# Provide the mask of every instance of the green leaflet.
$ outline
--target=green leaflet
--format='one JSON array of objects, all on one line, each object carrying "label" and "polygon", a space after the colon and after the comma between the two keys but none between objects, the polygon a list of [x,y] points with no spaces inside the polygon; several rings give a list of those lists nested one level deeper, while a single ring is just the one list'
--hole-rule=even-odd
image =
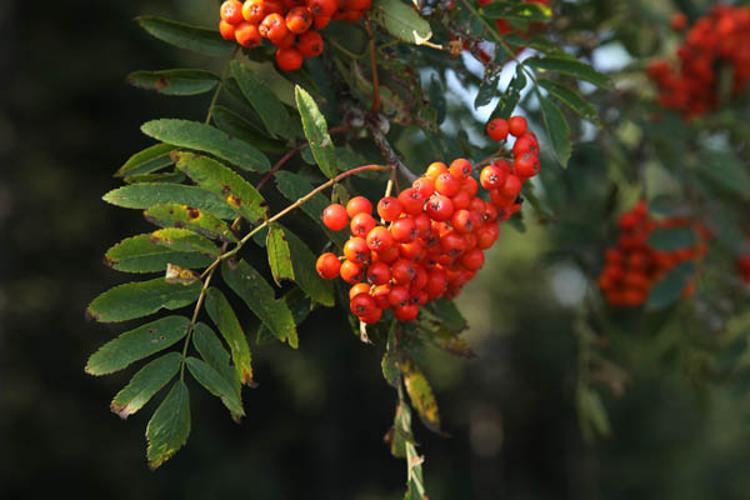
[{"label": "green leaflet", "polygon": [[236,236],[232,232],[229,226],[223,221],[202,210],[185,205],[177,204],[165,204],[153,206],[144,212],[145,218],[150,222],[158,226],[167,227],[186,228],[201,234],[212,239],[220,239],[226,241],[237,241]]},{"label": "green leaflet", "polygon": [[268,138],[265,131],[261,132],[255,127],[263,127],[254,123],[225,106],[215,105],[213,111],[213,120],[216,125],[231,136],[235,137],[251,144],[262,151],[272,153],[285,153],[288,149],[284,143]]},{"label": "green leaflet", "polygon": [[149,90],[154,90],[165,95],[180,96],[190,96],[205,93],[215,88],[219,81],[219,77],[208,71],[189,69],[172,69],[157,71],[138,71],[128,74],[128,82],[137,87]]},{"label": "green leaflet", "polygon": [[207,390],[212,394],[220,399],[230,412],[234,420],[238,422],[245,414],[241,401],[238,395],[234,390],[230,382],[225,379],[220,373],[207,363],[199,359],[192,357],[188,357],[186,361],[188,369],[195,379]]},{"label": "green leaflet", "polygon": [[197,252],[210,257],[217,257],[220,253],[220,249],[212,242],[208,239],[190,230],[182,228],[164,228],[152,232],[149,236],[150,241],[159,246],[178,252]]},{"label": "green leaflet", "polygon": [[280,226],[273,224],[269,228],[265,241],[269,264],[273,278],[277,286],[281,286],[281,280],[287,279],[288,280],[295,281],[295,276],[290,249],[284,229]]},{"label": "green leaflet", "polygon": [[437,403],[431,387],[424,374],[410,358],[400,361],[399,366],[404,377],[404,382],[413,406],[416,410],[424,424],[431,430],[439,433],[440,427],[440,421]]},{"label": "green leaflet", "polygon": [[545,57],[533,57],[525,60],[524,64],[536,69],[552,71],[574,77],[574,78],[587,81],[599,87],[607,87],[611,86],[611,82],[608,76],[596,71],[589,65],[574,59],[566,57],[551,56]]},{"label": "green leaflet", "polygon": [[169,316],[146,324],[124,333],[100,347],[89,359],[84,370],[91,375],[105,375],[124,369],[132,363],[142,359],[173,345],[186,335],[190,320],[181,316]]},{"label": "green leaflet", "polygon": [[264,82],[259,78],[244,64],[239,61],[233,61],[230,66],[232,75],[240,88],[243,95],[258,115],[268,131],[274,137],[279,136],[289,138],[289,113],[283,104]]},{"label": "green leaflet", "polygon": [[189,393],[186,385],[182,380],[178,380],[172,387],[147,424],[146,435],[148,444],[147,455],[149,466],[152,470],[157,468],[172,457],[186,443],[190,433],[191,423],[189,403]]},{"label": "green leaflet", "polygon": [[238,263],[224,262],[222,266],[222,277],[229,287],[245,302],[248,307],[270,330],[276,338],[283,342],[287,342],[293,348],[298,348],[298,339],[296,327],[292,314],[285,302],[275,298],[274,290],[258,272],[241,259]]},{"label": "green leaflet", "polygon": [[560,102],[564,104],[569,108],[584,118],[596,119],[596,111],[593,106],[587,101],[577,92],[565,86],[551,80],[541,78],[538,81],[539,85],[552,95]]},{"label": "green leaflet", "polygon": [[[293,288],[280,299],[284,302],[291,312],[295,325],[300,325],[304,322],[315,307],[311,302],[310,297],[306,296],[301,288]],[[261,323],[256,334],[256,341],[259,345],[268,343],[277,340],[275,336],[266,325]]]},{"label": "green leaflet", "polygon": [[234,218],[234,211],[215,195],[199,187],[166,183],[139,183],[118,188],[108,192],[104,195],[103,200],[113,205],[125,208],[138,209],[147,209],[155,205],[173,203],[198,208],[218,218],[229,219]]},{"label": "green leaflet", "polygon": [[140,127],[143,133],[158,140],[180,147],[209,153],[234,165],[244,170],[261,173],[270,170],[270,163],[267,157],[255,147],[241,140],[230,136],[218,128],[199,122],[180,119],[157,119],[145,123]]},{"label": "green leaflet", "polygon": [[122,167],[121,166],[115,174],[116,177],[121,177],[146,174],[154,172],[172,164],[170,153],[174,150],[174,146],[168,144],[158,143],[147,148],[131,156]]},{"label": "green leaflet", "polygon": [[179,352],[174,351],[155,359],[146,364],[132,377],[127,385],[115,395],[110,405],[111,411],[124,419],[140,410],[144,405],[176,375],[180,368],[182,357]]},{"label": "green leaflet", "polygon": [[564,115],[551,99],[543,96],[539,92],[540,105],[546,129],[552,143],[556,158],[564,169],[566,168],[572,152],[572,150],[569,127]]},{"label": "green leaflet", "polygon": [[218,289],[213,287],[208,290],[206,298],[206,310],[229,346],[238,379],[244,384],[251,385],[253,380],[250,349],[247,339],[231,306],[222,292]]},{"label": "green leaflet", "polygon": [[196,301],[200,291],[200,284],[196,283],[188,286],[166,283],[162,277],[147,281],[127,283],[114,287],[96,297],[89,305],[86,311],[87,316],[99,322],[120,322],[153,314],[163,308],[173,310],[184,307]]},{"label": "green leaflet", "polygon": [[230,355],[212,329],[207,325],[203,323],[197,323],[194,328],[192,341],[201,358],[209,364],[227,380],[231,383],[234,390],[239,396],[241,393],[241,381],[234,369],[230,364]]},{"label": "green leaflet", "polygon": [[224,40],[217,31],[197,27],[154,16],[143,16],[135,19],[143,29],[156,38],[172,45],[213,57],[228,57],[235,48],[235,44]]},{"label": "green leaflet", "polygon": [[304,132],[315,160],[320,169],[326,177],[333,178],[336,174],[336,165],[337,163],[335,149],[334,145],[328,132],[328,127],[325,119],[314,100],[300,85],[295,87],[295,95],[297,106],[301,116]]},{"label": "green leaflet", "polygon": [[134,273],[164,272],[169,263],[185,268],[198,268],[206,266],[211,263],[212,259],[199,253],[194,249],[188,248],[169,248],[155,243],[150,234],[142,234],[124,239],[107,250],[104,258],[105,264],[118,271]]},{"label": "green leaflet", "polygon": [[418,45],[422,44],[430,39],[432,35],[430,24],[423,18],[411,7],[405,3],[399,0],[374,0],[372,7],[372,14],[375,21],[382,26],[392,35],[402,41]]},{"label": "green leaflet", "polygon": [[230,208],[250,222],[254,223],[265,218],[267,213],[264,199],[254,187],[235,172],[213,159],[187,152],[180,152],[175,155],[177,159],[176,166],[196,183],[200,187],[222,198]]}]

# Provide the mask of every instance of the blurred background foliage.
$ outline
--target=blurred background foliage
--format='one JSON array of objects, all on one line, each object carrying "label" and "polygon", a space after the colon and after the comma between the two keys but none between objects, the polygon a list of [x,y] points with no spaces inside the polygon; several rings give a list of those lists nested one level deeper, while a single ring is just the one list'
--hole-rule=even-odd
[{"label": "blurred background foliage", "polygon": [[[125,85],[124,76],[134,69],[204,66],[210,62],[150,40],[131,20],[138,14],[158,14],[211,26],[216,5],[196,0],[71,1],[52,7],[13,0],[0,4],[0,249],[0,328],[0,495],[4,498],[36,498],[71,493],[81,498],[307,498],[398,499],[403,487],[403,463],[391,457],[381,438],[392,422],[394,394],[381,378],[379,353],[350,335],[340,310],[319,310],[305,323],[299,352],[272,343],[255,349],[258,386],[248,397],[247,418],[236,426],[207,394],[196,391],[193,400],[194,429],[189,447],[156,474],[146,469],[143,453],[144,411],[125,424],[106,409],[110,397],[127,381],[127,372],[104,380],[82,374],[87,355],[116,331],[84,322],[83,308],[94,295],[122,279],[101,264],[101,254],[124,234],[148,227],[139,214],[104,205],[99,196],[119,183],[111,175],[129,154],[150,143],[138,130],[139,123],[156,116],[195,117],[204,114],[208,98],[163,98]],[[466,335],[478,355],[473,361],[429,351],[427,368],[438,397],[447,438],[417,428],[431,498],[522,499],[750,499],[750,444],[744,395],[736,384],[720,384],[711,348],[722,340],[700,322],[687,328],[674,310],[668,320],[607,312],[612,329],[592,340],[586,336],[598,294],[591,281],[600,269],[604,249],[612,241],[615,216],[639,197],[634,161],[650,164],[654,186],[669,186],[660,153],[636,148],[640,137],[660,133],[647,121],[653,111],[644,103],[654,90],[642,78],[643,59],[675,48],[666,21],[677,5],[702,11],[708,3],[586,0],[577,3],[580,36],[609,33],[603,51],[594,37],[594,62],[616,73],[617,93],[597,95],[605,131],[596,135],[586,123],[577,129],[579,144],[566,172],[549,161],[540,180],[548,213],[527,208],[523,232],[507,226],[483,270],[458,301],[471,326]],[[581,356],[594,349],[607,357],[608,369],[588,375],[599,385],[608,416],[609,435],[589,442],[580,429],[577,396]],[[458,87],[451,87],[448,129],[460,130],[473,121]],[[411,140],[418,131],[402,130],[401,150],[414,166],[426,165],[432,152]],[[676,148],[682,123],[662,122],[664,142]],[[733,310],[733,336],[746,332],[748,321],[739,315],[747,299]]]}]

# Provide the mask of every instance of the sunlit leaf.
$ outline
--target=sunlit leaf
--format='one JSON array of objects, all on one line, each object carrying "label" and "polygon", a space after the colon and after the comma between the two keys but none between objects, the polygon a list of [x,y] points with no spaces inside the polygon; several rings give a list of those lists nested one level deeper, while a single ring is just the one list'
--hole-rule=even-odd
[{"label": "sunlit leaf", "polygon": [[315,161],[321,170],[327,177],[332,178],[336,175],[336,157],[334,145],[328,132],[328,127],[325,119],[314,100],[302,87],[296,85],[295,90],[296,103],[301,116],[304,132]]},{"label": "sunlit leaf", "polygon": [[108,192],[104,195],[103,200],[113,205],[125,208],[138,209],[146,209],[156,205],[172,203],[198,208],[218,218],[229,219],[233,217],[235,212],[217,196],[203,189],[193,186],[163,183],[139,183],[118,188]]},{"label": "sunlit leaf", "polygon": [[228,241],[237,241],[236,237],[226,223],[207,212],[190,206],[177,204],[164,204],[152,206],[144,212],[145,218],[150,222],[158,226],[167,227],[186,228],[201,234],[212,239],[220,239]]},{"label": "sunlit leaf", "polygon": [[281,286],[281,281],[285,279],[295,281],[295,276],[289,244],[284,230],[281,226],[275,225],[271,225],[266,237],[265,241],[269,264],[274,280],[278,286]]},{"label": "sunlit leaf", "polygon": [[121,177],[152,173],[173,164],[169,154],[175,149],[172,145],[162,143],[158,143],[136,153],[129,158],[124,165],[119,168],[114,176]]},{"label": "sunlit leaf", "polygon": [[107,250],[104,259],[106,264],[116,270],[124,272],[137,273],[162,272],[166,269],[167,264],[171,263],[186,268],[199,268],[210,264],[212,259],[204,254],[196,253],[195,249],[175,249],[162,246],[154,242],[150,234],[141,234],[123,240]]},{"label": "sunlit leaf", "polygon": [[234,165],[246,171],[259,172],[267,172],[270,167],[270,162],[264,154],[252,145],[230,136],[221,130],[210,125],[194,121],[179,119],[157,119],[145,123],[140,127],[143,133],[158,140],[180,147],[209,153]]},{"label": "sunlit leaf", "polygon": [[372,15],[374,20],[379,24],[385,28],[388,33],[402,41],[418,45],[422,44],[427,41],[432,37],[432,31],[428,22],[419,15],[415,9],[400,0],[374,0],[372,6]]},{"label": "sunlit leaf", "polygon": [[162,309],[175,310],[186,306],[195,302],[200,292],[200,284],[186,286],[166,283],[162,277],[147,281],[127,283],[114,287],[96,297],[89,305],[86,311],[87,316],[99,322],[118,322],[150,315]]}]

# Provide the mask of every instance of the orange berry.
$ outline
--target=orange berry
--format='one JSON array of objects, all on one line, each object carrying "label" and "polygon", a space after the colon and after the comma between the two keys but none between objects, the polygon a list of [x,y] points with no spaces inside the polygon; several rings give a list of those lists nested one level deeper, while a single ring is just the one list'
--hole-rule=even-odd
[{"label": "orange berry", "polygon": [[221,19],[231,24],[238,24],[243,21],[242,12],[242,5],[239,1],[235,0],[227,0],[220,6],[220,15]]},{"label": "orange berry", "polygon": [[297,70],[302,66],[304,59],[303,55],[296,48],[279,48],[276,52],[275,57],[278,67],[283,71],[288,72]]}]

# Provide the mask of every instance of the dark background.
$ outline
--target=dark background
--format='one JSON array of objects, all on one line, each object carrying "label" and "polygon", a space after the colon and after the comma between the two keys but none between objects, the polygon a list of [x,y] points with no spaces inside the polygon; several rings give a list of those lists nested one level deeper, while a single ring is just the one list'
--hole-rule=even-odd
[{"label": "dark background", "polygon": [[[123,78],[131,70],[200,65],[206,62],[168,47],[140,32],[132,19],[141,13],[158,13],[206,25],[215,16],[211,1],[68,1],[51,5],[7,0],[0,4],[0,316],[0,497],[39,498],[72,494],[80,498],[280,498],[361,499],[399,498],[405,481],[405,463],[390,456],[381,439],[391,422],[396,397],[380,376],[378,351],[343,333],[341,310],[320,311],[306,322],[299,352],[278,345],[255,348],[257,389],[245,395],[247,417],[239,426],[231,422],[221,404],[201,391],[192,391],[193,429],[188,446],[156,473],[145,467],[145,424],[154,404],[124,422],[108,411],[108,402],[131,372],[96,380],[82,372],[88,354],[120,330],[86,322],[82,311],[93,296],[124,278],[101,264],[102,253],[117,240],[147,227],[139,212],[110,208],[99,197],[118,184],[111,174],[132,152],[150,144],[137,130],[140,123],[156,116],[202,117],[208,98],[164,98],[128,87]],[[583,442],[575,413],[576,342],[571,330],[574,314],[549,287],[555,272],[537,263],[550,237],[534,226],[525,236],[507,228],[483,275],[460,302],[473,327],[468,335],[480,356],[471,362],[436,354],[430,368],[448,437],[435,436],[416,424],[431,499],[525,499],[743,499],[750,498],[750,438],[744,426],[741,405],[722,389],[694,386],[679,373],[653,363],[640,368],[623,398],[605,397],[615,434],[591,447]]]}]

